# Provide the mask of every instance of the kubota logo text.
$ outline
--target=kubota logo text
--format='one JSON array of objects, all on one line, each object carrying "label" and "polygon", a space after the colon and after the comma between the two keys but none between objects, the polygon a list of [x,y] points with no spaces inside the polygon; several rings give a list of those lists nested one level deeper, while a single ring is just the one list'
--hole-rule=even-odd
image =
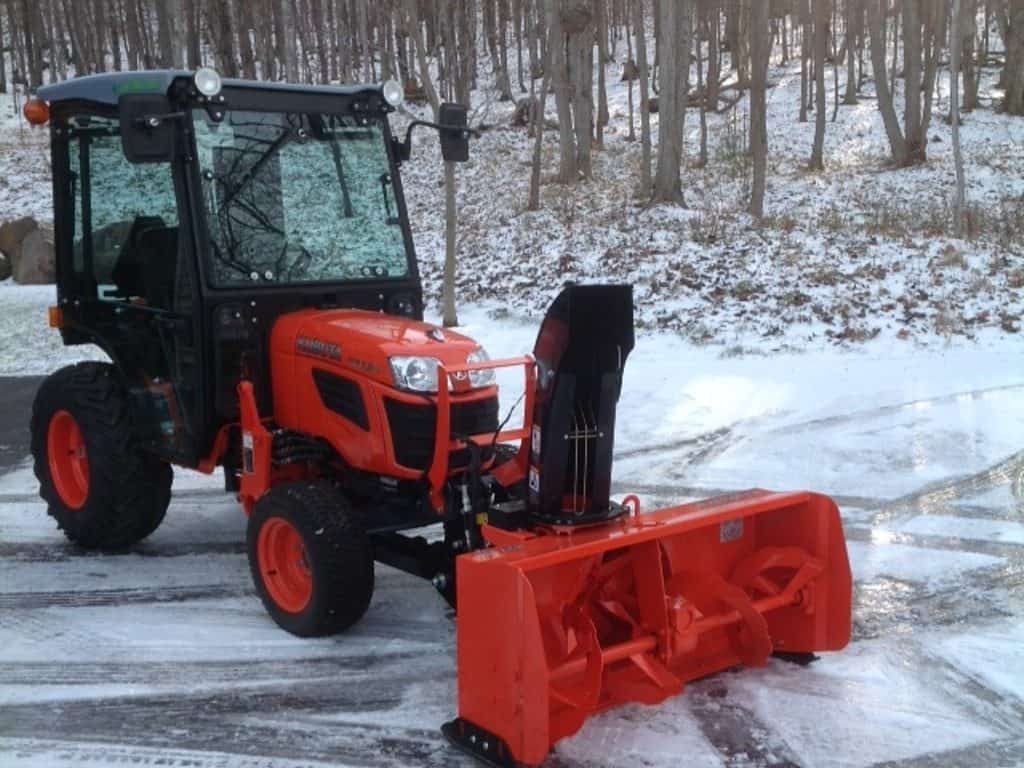
[{"label": "kubota logo text", "polygon": [[341,361],[342,357],[341,348],[339,345],[309,337],[299,336],[296,341],[296,350],[300,353],[337,361]]}]

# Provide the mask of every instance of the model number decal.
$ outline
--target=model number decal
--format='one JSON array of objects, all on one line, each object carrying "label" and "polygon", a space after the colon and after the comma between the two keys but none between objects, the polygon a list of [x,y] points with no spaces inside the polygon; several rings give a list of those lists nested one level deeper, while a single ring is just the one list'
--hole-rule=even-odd
[{"label": "model number decal", "polygon": [[300,353],[314,356],[337,361],[341,361],[342,357],[341,346],[318,339],[302,336],[296,338],[296,350]]}]

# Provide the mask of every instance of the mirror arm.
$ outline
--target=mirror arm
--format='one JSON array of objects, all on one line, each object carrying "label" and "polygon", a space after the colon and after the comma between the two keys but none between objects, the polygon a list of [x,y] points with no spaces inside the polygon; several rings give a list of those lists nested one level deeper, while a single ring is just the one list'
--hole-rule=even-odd
[{"label": "mirror arm", "polygon": [[156,115],[144,115],[136,119],[135,122],[138,126],[149,129],[155,129],[161,126],[164,121],[183,119],[187,114],[182,111],[168,113]]},{"label": "mirror arm", "polygon": [[461,133],[463,139],[476,138],[480,138],[480,132],[466,126],[449,125],[441,124],[429,121],[415,120],[409,124],[404,141],[396,142],[398,151],[399,159],[404,162],[410,158],[411,154],[411,135],[414,128],[418,126],[422,126],[432,128],[436,130],[440,133],[447,131],[456,131]]}]

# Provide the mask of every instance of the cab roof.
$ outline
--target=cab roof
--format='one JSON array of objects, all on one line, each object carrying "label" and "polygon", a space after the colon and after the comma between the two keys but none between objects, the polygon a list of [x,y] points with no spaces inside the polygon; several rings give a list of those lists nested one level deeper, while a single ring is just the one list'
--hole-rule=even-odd
[{"label": "cab roof", "polygon": [[[79,77],[38,88],[38,97],[51,103],[67,101],[82,101],[106,105],[117,106],[119,97],[126,94],[167,94],[173,83],[180,79],[191,79],[194,73],[187,70],[164,69],[156,70],[110,72]],[[300,92],[322,95],[350,96],[381,91],[381,85],[307,85],[239,79],[223,79],[223,87],[282,92]]]}]

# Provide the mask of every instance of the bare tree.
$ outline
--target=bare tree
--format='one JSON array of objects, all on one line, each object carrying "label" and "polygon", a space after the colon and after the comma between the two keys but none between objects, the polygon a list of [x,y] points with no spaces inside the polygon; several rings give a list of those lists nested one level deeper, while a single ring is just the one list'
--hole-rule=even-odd
[{"label": "bare tree", "polygon": [[846,75],[846,85],[843,103],[847,105],[856,105],[858,101],[857,93],[859,84],[856,69],[855,51],[859,50],[860,40],[863,30],[863,9],[860,0],[845,0],[845,18],[846,28],[845,41],[847,70]]},{"label": "bare tree", "polygon": [[952,130],[952,138],[956,178],[956,188],[954,204],[955,218],[955,233],[961,235],[965,209],[965,187],[964,170],[959,130],[960,122],[960,110],[959,105],[960,91],[959,80],[962,42],[961,25],[961,0],[953,0],[953,27],[950,39],[950,114]]},{"label": "bare tree", "polygon": [[690,39],[692,28],[692,0],[677,0],[673,2],[661,1],[660,6],[660,25],[658,41],[658,57],[660,62],[659,137],[656,178],[654,182],[654,199],[663,202],[682,202],[681,169],[684,140],[684,122],[688,90]]},{"label": "bare tree", "polygon": [[754,1],[752,5],[752,12],[750,24],[751,78],[750,103],[750,142],[753,164],[753,178],[750,200],[749,211],[753,216],[762,217],[764,212],[764,202],[768,151],[767,140],[766,102],[767,78],[771,47],[771,33],[769,25],[768,4]]},{"label": "bare tree", "polygon": [[1001,109],[1009,114],[1024,115],[1024,0],[1008,0],[1005,29],[1006,56],[1003,75],[1003,84],[1006,89]]},{"label": "bare tree", "polygon": [[650,74],[647,56],[646,37],[643,8],[643,0],[632,0],[634,19],[634,33],[636,37],[636,44],[641,111],[641,156],[640,183],[641,195],[650,195],[652,188],[651,164],[652,152],[650,121],[649,80]]},{"label": "bare tree", "polygon": [[549,32],[549,51],[548,64],[551,70],[550,81],[555,95],[559,127],[559,181],[563,183],[574,183],[578,177],[576,142],[573,130],[573,121],[570,79],[566,51],[566,43],[562,20],[562,11],[565,0],[547,0],[547,24]]},{"label": "bare tree", "polygon": [[826,120],[825,70],[827,51],[830,8],[828,0],[813,0],[814,16],[814,39],[815,113],[815,132],[809,168],[813,170],[820,170],[824,168],[823,155]]},{"label": "bare tree", "polygon": [[[904,127],[900,126],[885,69],[886,61],[886,20],[887,0],[867,0],[871,43],[871,56],[879,110],[882,115],[894,162],[900,167],[924,162],[926,158],[927,132],[931,117],[932,99],[938,63],[938,51],[942,37],[940,33],[945,17],[945,8],[931,2],[922,11],[921,0],[902,0],[902,10],[905,71],[905,98]],[[898,24],[898,15],[893,21]]]}]

